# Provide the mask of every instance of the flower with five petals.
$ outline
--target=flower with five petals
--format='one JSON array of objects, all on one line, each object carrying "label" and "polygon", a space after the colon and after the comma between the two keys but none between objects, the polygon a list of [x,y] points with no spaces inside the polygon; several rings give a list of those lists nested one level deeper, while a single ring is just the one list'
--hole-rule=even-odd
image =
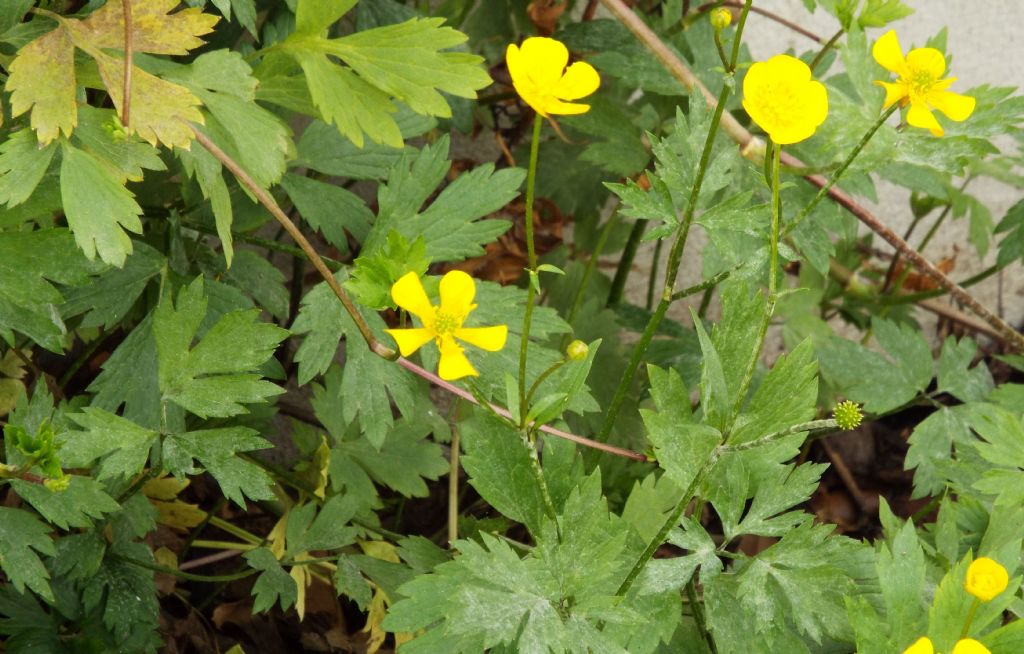
[{"label": "flower with five petals", "polygon": [[509,45],[506,52],[506,63],[516,91],[524,101],[542,116],[546,117],[552,114],[580,114],[589,111],[590,105],[565,101],[581,99],[595,92],[600,84],[600,77],[592,66],[584,62],[576,62],[567,67],[569,54],[565,45],[554,39],[543,37],[533,37],[525,39],[521,46]]},{"label": "flower with five petals", "polygon": [[966,574],[964,586],[966,591],[980,600],[986,602],[1001,594],[1007,588],[1009,577],[1006,568],[989,557],[981,557],[971,562]]},{"label": "flower with five petals", "polygon": [[943,136],[944,130],[932,113],[931,109],[937,109],[951,120],[959,122],[966,120],[974,110],[976,102],[974,98],[946,90],[957,78],[941,79],[946,69],[945,56],[938,50],[930,47],[912,49],[904,58],[895,30],[890,30],[876,41],[872,49],[873,58],[887,70],[897,74],[898,78],[895,82],[878,81],[874,82],[886,89],[885,109],[898,102],[903,106],[910,105],[906,122],[912,126],[927,129],[935,136]]},{"label": "flower with five petals", "polygon": [[742,106],[754,122],[767,132],[773,142],[782,145],[797,143],[810,137],[824,121],[828,112],[827,91],[821,83],[811,79],[811,70],[804,62],[788,55],[778,55],[766,61],[754,63],[747,72],[743,82],[743,95]]},{"label": "flower with five petals", "polygon": [[440,282],[440,302],[438,306],[432,305],[417,274],[413,271],[406,274],[393,284],[390,295],[397,305],[419,319],[422,327],[384,330],[396,340],[402,356],[409,356],[431,340],[435,342],[440,352],[438,375],[445,380],[454,380],[467,376],[477,376],[478,373],[465,356],[463,348],[456,339],[488,351],[499,351],[504,347],[507,337],[507,325],[469,328],[462,326],[468,315],[477,305],[472,303],[475,295],[475,283],[472,277],[464,272],[455,270],[444,275]]}]

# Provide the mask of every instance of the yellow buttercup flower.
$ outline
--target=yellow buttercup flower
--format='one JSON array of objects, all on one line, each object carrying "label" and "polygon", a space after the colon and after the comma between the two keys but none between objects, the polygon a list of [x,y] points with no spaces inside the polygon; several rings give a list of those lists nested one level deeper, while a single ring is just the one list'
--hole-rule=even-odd
[{"label": "yellow buttercup flower", "polygon": [[1007,570],[999,563],[990,558],[982,557],[973,561],[970,565],[967,572],[964,585],[966,591],[981,600],[987,602],[1000,594],[1006,589],[1009,579]]},{"label": "yellow buttercup flower", "polygon": [[942,136],[945,132],[932,113],[931,109],[937,109],[950,119],[959,122],[967,119],[974,110],[976,103],[974,98],[946,90],[957,78],[941,79],[946,69],[946,60],[941,52],[933,48],[918,48],[911,50],[904,59],[895,31],[890,30],[875,42],[872,51],[874,59],[887,70],[898,75],[897,82],[875,81],[886,89],[885,109],[898,102],[903,106],[910,105],[906,122],[915,127],[927,129],[935,136]]},{"label": "yellow buttercup flower", "polygon": [[743,84],[743,107],[754,122],[766,132],[774,142],[781,145],[797,143],[810,137],[824,121],[828,112],[827,91],[821,83],[811,79],[811,70],[804,62],[787,55],[778,55],[765,62],[754,63],[747,72]]},{"label": "yellow buttercup flower", "polygon": [[592,66],[584,62],[576,62],[567,68],[569,54],[565,45],[554,39],[543,37],[526,38],[521,47],[511,43],[506,50],[506,63],[516,91],[525,102],[541,115],[546,117],[552,114],[580,114],[589,111],[590,105],[565,101],[581,99],[595,92],[600,84],[599,75]]},{"label": "yellow buttercup flower", "polygon": [[904,650],[902,654],[934,654],[934,648],[932,643],[928,637],[922,637],[909,647]]},{"label": "yellow buttercup flower", "polygon": [[957,642],[951,654],[991,654],[990,650],[977,640],[971,639],[962,639]]},{"label": "yellow buttercup flower", "polygon": [[472,277],[464,272],[455,270],[445,274],[440,283],[440,306],[433,306],[427,296],[418,275],[410,271],[393,284],[390,294],[397,305],[419,319],[423,327],[385,330],[396,341],[403,356],[408,356],[433,339],[440,352],[438,374],[444,380],[454,380],[467,376],[478,376],[477,372],[467,359],[457,339],[488,351],[499,351],[504,347],[507,337],[507,325],[486,327],[466,328],[462,326],[468,315],[478,305],[472,304],[475,294],[475,283]]}]

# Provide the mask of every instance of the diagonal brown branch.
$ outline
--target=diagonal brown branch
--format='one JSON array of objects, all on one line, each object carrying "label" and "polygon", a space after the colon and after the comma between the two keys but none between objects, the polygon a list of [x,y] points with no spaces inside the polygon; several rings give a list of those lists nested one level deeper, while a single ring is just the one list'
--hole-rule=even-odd
[{"label": "diagonal brown branch", "polygon": [[122,0],[124,25],[124,56],[123,99],[121,123],[127,130],[130,121],[132,78],[134,41],[133,32],[131,0]]},{"label": "diagonal brown branch", "polygon": [[[1018,350],[1024,350],[1024,336],[983,305],[967,291],[941,271],[869,211],[844,192],[833,186],[828,191],[828,197],[847,210],[889,243],[918,270],[929,277],[986,322],[1000,335],[1000,339]],[[697,91],[703,94],[710,107],[714,107],[717,101],[682,60],[621,0],[601,0],[602,4],[648,48],[669,72],[690,92]],[[727,112],[722,115],[720,127],[739,145],[743,156],[759,161],[763,157],[764,141],[753,135]],[[807,181],[822,189],[828,181],[820,175],[805,175]],[[796,167],[805,166],[799,159],[783,153],[783,163]]]},{"label": "diagonal brown branch", "polygon": [[[438,386],[474,404],[479,404],[472,394],[444,380],[406,359],[400,358],[396,352],[378,341],[352,301],[310,243],[294,223],[281,209],[272,196],[257,184],[241,166],[194,126],[190,125],[197,142],[234,174],[238,179],[275,218],[296,242],[341,302],[347,312],[353,319],[371,351],[384,358],[397,361],[399,365]],[[639,461],[649,461],[646,456],[637,452],[597,442],[584,437],[544,425],[539,428],[542,432],[589,447]],[[510,417],[508,410],[492,405],[492,409],[501,416]]]}]

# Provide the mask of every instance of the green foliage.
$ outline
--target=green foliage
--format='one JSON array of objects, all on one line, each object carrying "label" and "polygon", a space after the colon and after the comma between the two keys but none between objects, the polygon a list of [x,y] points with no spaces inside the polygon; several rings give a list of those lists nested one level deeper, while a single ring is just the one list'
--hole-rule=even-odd
[{"label": "green foliage", "polygon": [[[12,652],[149,652],[182,649],[180,616],[217,627],[216,606],[252,610],[261,625],[317,643],[399,652],[898,653],[926,634],[946,653],[964,632],[998,654],[1024,651],[1021,590],[1024,486],[1024,362],[1004,328],[979,330],[976,304],[956,301],[859,223],[866,205],[887,228],[913,217],[905,238],[927,257],[942,251],[926,241],[952,224],[972,247],[935,264],[986,307],[997,272],[1008,298],[1024,261],[1024,202],[998,215],[984,181],[1019,191],[1024,100],[1013,87],[971,86],[945,28],[922,44],[942,51],[976,109],[940,138],[895,118],[876,126],[888,76],[871,55],[875,38],[892,25],[908,47],[910,0],[803,0],[808,11],[824,8],[842,30],[825,50],[810,42],[795,47],[828,91],[829,116],[810,139],[785,146],[779,191],[781,235],[773,252],[772,176],[762,169],[763,133],[744,108],[750,30],[784,29],[758,15],[719,31],[727,55],[737,38],[737,70],[726,72],[705,7],[679,0],[630,4],[647,29],[634,31],[612,16],[581,20],[586,2],[548,8],[521,0],[182,0],[132,0],[131,102],[125,97],[124,2],[0,1],[0,425],[0,647]],[[601,77],[586,113],[549,115],[531,144],[533,111],[518,93],[563,73],[528,61],[529,81],[505,61],[506,45],[549,30]],[[389,330],[411,326],[391,295],[394,283],[410,271],[422,277],[431,309],[418,314],[430,332],[410,360],[399,360]],[[967,567],[982,555],[1007,567],[1009,587],[979,605],[963,588]],[[479,375],[439,381],[433,372],[454,350],[452,335]],[[474,346],[474,332],[446,329],[506,325],[508,342],[496,353]],[[474,277],[472,299],[466,288],[440,302],[441,275],[458,268]],[[810,207],[822,182],[802,175],[819,172],[845,194]],[[257,652],[245,628],[209,637]],[[910,193],[909,208],[885,201],[878,181]],[[834,419],[835,406],[863,405],[863,421]],[[680,61],[710,93],[682,87]],[[988,307],[1013,323],[1015,304]],[[944,316],[936,332],[924,311]],[[860,462],[852,447],[873,447]]]}]

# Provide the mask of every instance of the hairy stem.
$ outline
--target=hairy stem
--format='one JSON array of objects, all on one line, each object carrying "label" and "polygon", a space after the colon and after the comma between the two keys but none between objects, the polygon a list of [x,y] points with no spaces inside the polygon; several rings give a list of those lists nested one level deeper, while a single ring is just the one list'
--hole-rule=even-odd
[{"label": "hairy stem", "polygon": [[628,277],[643,234],[647,227],[647,220],[637,220],[634,224],[628,237],[613,278],[606,303],[606,307],[615,307],[621,300]]}]

